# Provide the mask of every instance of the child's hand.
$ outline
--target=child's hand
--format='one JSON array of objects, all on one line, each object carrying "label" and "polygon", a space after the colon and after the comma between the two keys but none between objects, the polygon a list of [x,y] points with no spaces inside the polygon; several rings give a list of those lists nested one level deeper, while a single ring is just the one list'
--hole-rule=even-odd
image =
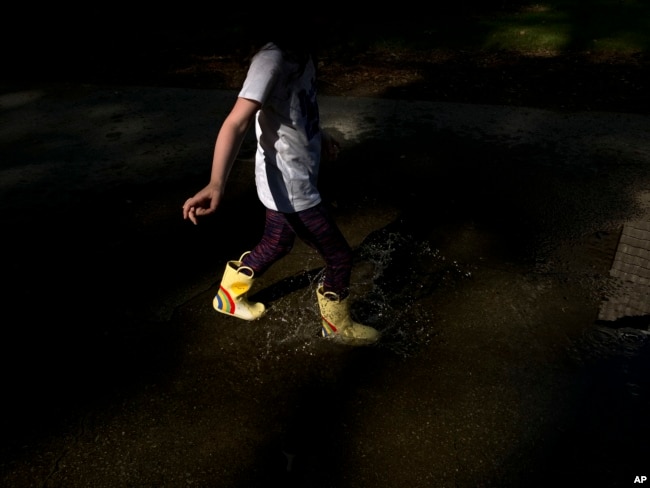
[{"label": "child's hand", "polygon": [[197,225],[198,223],[197,217],[208,215],[214,213],[220,201],[220,192],[215,188],[208,185],[194,196],[188,199],[183,206],[183,218],[187,220],[188,218],[193,224]]},{"label": "child's hand", "polygon": [[339,156],[340,150],[340,145],[337,140],[326,131],[322,131],[321,140],[321,156],[322,160],[328,162],[337,160]]}]

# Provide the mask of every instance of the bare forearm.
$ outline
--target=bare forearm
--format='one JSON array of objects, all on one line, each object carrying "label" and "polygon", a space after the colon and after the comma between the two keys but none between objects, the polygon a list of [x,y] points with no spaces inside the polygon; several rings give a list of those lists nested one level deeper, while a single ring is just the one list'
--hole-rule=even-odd
[{"label": "bare forearm", "polygon": [[259,103],[239,97],[233,108],[221,127],[215,143],[210,181],[207,185],[193,196],[187,199],[183,206],[183,217],[197,224],[197,218],[213,213],[217,208],[222,198],[228,177],[244,138],[254,118],[255,113],[260,107]]},{"label": "bare forearm", "polygon": [[210,180],[210,185],[217,187],[222,191],[225,187],[228,177],[242,144],[246,132],[246,128],[236,128],[225,124],[220,131],[215,143]]}]

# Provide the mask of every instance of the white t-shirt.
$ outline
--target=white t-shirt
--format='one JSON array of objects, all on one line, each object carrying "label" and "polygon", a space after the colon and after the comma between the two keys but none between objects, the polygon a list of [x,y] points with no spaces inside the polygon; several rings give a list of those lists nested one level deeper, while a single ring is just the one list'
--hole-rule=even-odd
[{"label": "white t-shirt", "polygon": [[265,207],[282,212],[291,213],[308,209],[318,204],[321,200],[317,185],[321,146],[319,113],[316,97],[315,68],[310,58],[301,76],[295,77],[298,65],[285,60],[280,50],[273,44],[268,44],[253,57],[239,96],[260,102],[261,108],[256,115],[255,126],[257,139],[256,166],[256,184],[258,196]]}]

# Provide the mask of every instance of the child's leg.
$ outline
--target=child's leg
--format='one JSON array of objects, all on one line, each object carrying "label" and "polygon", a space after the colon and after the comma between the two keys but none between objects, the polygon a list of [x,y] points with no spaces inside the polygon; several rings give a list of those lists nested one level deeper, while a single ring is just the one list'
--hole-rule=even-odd
[{"label": "child's leg", "polygon": [[307,210],[292,214],[286,214],[286,218],[297,235],[311,247],[318,251],[323,258],[326,265],[323,285],[324,291],[335,292],[342,300],[349,294],[349,290],[353,259],[353,252],[345,238],[324,205],[322,203]]},{"label": "child's leg", "polygon": [[243,264],[252,268],[256,276],[260,276],[274,263],[289,253],[293,246],[295,239],[295,234],[290,225],[287,221],[284,214],[267,208],[266,213],[264,233],[261,240],[253,250],[244,256],[243,260]]}]

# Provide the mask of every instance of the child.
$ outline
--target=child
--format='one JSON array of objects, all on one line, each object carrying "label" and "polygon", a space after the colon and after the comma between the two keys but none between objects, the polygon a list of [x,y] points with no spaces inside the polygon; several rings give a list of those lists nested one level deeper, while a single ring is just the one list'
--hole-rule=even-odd
[{"label": "child", "polygon": [[373,328],[354,322],[350,316],[348,298],[353,256],[352,250],[322,202],[317,183],[321,154],[336,156],[338,144],[321,130],[316,96],[315,65],[308,49],[302,44],[276,38],[262,47],[253,57],[245,80],[233,108],[223,123],[215,142],[210,183],[183,204],[183,217],[196,225],[199,217],[213,213],[221,201],[229,174],[247,130],[254,122],[257,140],[255,163],[255,177],[258,196],[266,209],[265,227],[259,244],[236,260],[227,263],[218,294],[212,304],[217,311],[246,320],[258,319],[265,311],[265,305],[248,301],[247,294],[257,276],[262,275],[270,266],[289,253],[297,236],[321,255],[325,262],[324,280],[317,290],[318,303],[322,317],[322,336],[338,338],[349,344],[365,344],[377,342],[380,334]]}]

